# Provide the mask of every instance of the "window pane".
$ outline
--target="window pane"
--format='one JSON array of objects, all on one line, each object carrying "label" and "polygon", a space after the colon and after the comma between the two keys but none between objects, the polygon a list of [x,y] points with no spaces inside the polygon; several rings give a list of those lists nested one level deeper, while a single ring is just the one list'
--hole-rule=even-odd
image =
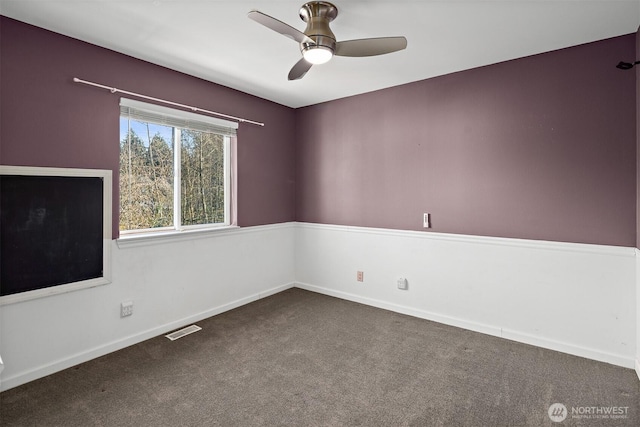
[{"label": "window pane", "polygon": [[173,131],[172,127],[121,118],[120,153],[120,230],[130,230],[173,226]]},{"label": "window pane", "polygon": [[181,208],[182,224],[187,225],[195,225],[217,223],[224,223],[225,217],[224,200],[224,137],[221,135],[188,130],[181,130]]}]

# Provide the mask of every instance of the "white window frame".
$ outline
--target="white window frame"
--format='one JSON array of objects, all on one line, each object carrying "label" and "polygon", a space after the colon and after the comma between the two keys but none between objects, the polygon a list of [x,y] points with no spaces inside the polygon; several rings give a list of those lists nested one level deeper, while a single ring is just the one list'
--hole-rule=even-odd
[{"label": "white window frame", "polygon": [[[223,135],[223,141],[224,161],[223,165],[224,183],[224,223],[201,224],[195,225],[183,225],[181,215],[181,163],[180,136],[181,128],[189,128],[188,123],[202,123],[212,125],[216,127],[231,129],[233,134],[238,127],[238,123],[139,101],[121,97],[120,103],[121,107],[129,107],[156,115],[160,119],[149,121],[154,123],[173,127],[174,172],[174,198],[173,203],[174,221],[173,226],[131,230],[120,230],[118,242],[119,247],[150,243],[155,241],[160,242],[168,239],[175,240],[181,236],[188,238],[194,238],[193,233],[199,234],[216,231],[238,228],[233,222],[232,197],[234,186],[234,177],[232,173],[232,136],[228,134]],[[188,125],[183,126],[175,125],[175,120],[184,122]],[[166,123],[162,118],[166,119]]]}]

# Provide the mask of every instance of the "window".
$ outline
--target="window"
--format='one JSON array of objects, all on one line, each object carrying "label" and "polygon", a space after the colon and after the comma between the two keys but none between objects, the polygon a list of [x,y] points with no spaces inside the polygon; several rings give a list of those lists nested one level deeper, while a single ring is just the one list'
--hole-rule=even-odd
[{"label": "window", "polygon": [[235,135],[238,123],[122,98],[120,121],[120,162],[119,179],[120,201],[120,234],[166,231],[181,231],[189,229],[219,227],[231,224],[231,158],[231,140]]}]

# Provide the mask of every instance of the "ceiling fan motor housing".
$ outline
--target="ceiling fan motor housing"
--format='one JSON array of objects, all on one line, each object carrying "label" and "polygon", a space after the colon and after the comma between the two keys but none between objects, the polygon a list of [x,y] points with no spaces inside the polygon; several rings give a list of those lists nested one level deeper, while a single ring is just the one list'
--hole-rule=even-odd
[{"label": "ceiling fan motor housing", "polygon": [[314,40],[313,44],[305,42],[300,44],[303,55],[306,50],[319,46],[329,49],[333,54],[336,46],[336,38],[329,26],[329,22],[336,18],[338,14],[338,10],[336,6],[331,3],[322,1],[315,1],[304,4],[300,9],[299,14],[302,20],[308,24],[304,32],[305,35]]},{"label": "ceiling fan motor housing", "polygon": [[354,57],[364,57],[382,55],[405,49],[407,45],[406,37],[383,37],[336,41],[336,38],[329,25],[338,16],[338,8],[333,4],[326,1],[309,1],[302,6],[299,11],[299,16],[307,24],[304,32],[261,12],[253,10],[248,13],[248,17],[262,25],[299,43],[302,57],[291,69],[288,75],[288,80],[297,80],[301,78],[310,70],[312,66],[327,63],[333,56]]}]

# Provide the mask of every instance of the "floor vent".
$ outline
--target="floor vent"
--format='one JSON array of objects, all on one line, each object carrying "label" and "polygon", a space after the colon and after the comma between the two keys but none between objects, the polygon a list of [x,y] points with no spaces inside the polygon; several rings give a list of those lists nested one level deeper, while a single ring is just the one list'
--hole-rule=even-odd
[{"label": "floor vent", "polygon": [[196,325],[192,325],[171,333],[165,336],[172,341],[174,341],[180,338],[190,334],[198,331],[202,329],[202,328]]}]

